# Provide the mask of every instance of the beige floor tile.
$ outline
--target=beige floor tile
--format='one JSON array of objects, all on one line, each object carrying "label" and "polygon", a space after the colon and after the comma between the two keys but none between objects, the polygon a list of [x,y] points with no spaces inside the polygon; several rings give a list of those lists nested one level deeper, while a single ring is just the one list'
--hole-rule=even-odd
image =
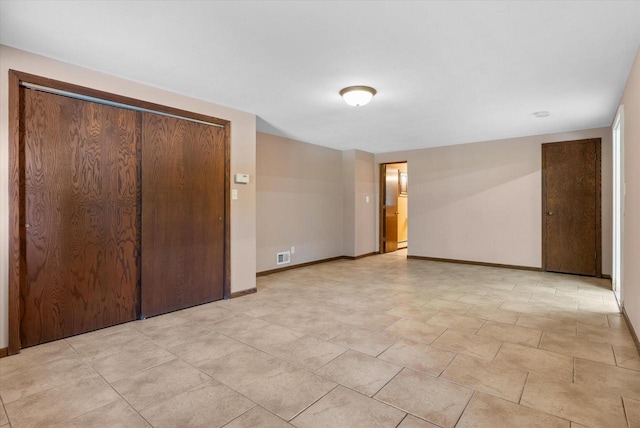
[{"label": "beige floor tile", "polygon": [[577,321],[563,321],[555,319],[539,316],[527,314],[522,314],[516,323],[516,325],[524,327],[537,329],[539,330],[558,333],[566,335],[571,335],[576,336],[577,332]]},{"label": "beige floor tile", "polygon": [[3,426],[9,424],[9,421],[3,406],[1,402],[0,405],[0,426]]},{"label": "beige floor tile", "polygon": [[350,325],[366,329],[370,329],[383,330],[401,319],[401,318],[389,315],[383,314],[372,313],[369,311],[363,311],[359,313],[352,313],[351,315],[341,318],[341,321]]},{"label": "beige floor tile", "polygon": [[441,312],[430,319],[426,324],[431,324],[461,331],[472,334],[474,334],[481,328],[485,321],[479,318],[449,313]]},{"label": "beige floor tile", "polygon": [[530,373],[520,404],[575,422],[588,426],[615,428],[623,428],[627,426],[621,398],[617,396],[606,394],[597,394],[579,385],[546,378],[537,373]]},{"label": "beige floor tile", "polygon": [[405,319],[410,319],[418,321],[425,322],[430,318],[438,313],[438,309],[425,308],[425,307],[410,305],[399,305],[401,306],[396,306],[386,312],[386,314],[397,317]]},{"label": "beige floor tile", "polygon": [[305,368],[312,370],[318,369],[345,352],[348,349],[323,340],[308,336],[303,336],[278,348],[271,352],[272,355],[288,361]]},{"label": "beige floor tile", "polygon": [[455,428],[485,428],[508,427],[545,428],[569,428],[569,421],[545,413],[528,407],[517,404],[486,394],[477,392],[472,399]]},{"label": "beige floor tile", "polygon": [[210,327],[214,324],[226,318],[233,316],[234,312],[213,303],[202,305],[190,308],[180,311],[180,317],[197,322],[206,327]]},{"label": "beige floor tile", "polygon": [[259,406],[255,406],[254,408],[235,419],[230,423],[224,426],[226,428],[289,428],[293,426]]},{"label": "beige floor tile", "polygon": [[212,330],[225,335],[231,337],[248,332],[248,331],[258,329],[267,326],[269,323],[263,320],[243,315],[234,315],[224,319],[209,326]]},{"label": "beige floor tile", "polygon": [[607,393],[613,395],[623,396],[635,399],[640,401],[640,372],[582,359],[576,357],[575,362],[575,372],[574,381],[576,385],[595,391]]},{"label": "beige floor tile", "polygon": [[398,336],[391,334],[368,329],[354,328],[346,332],[337,336],[330,341],[333,343],[342,346],[373,356],[377,356],[399,340]]},{"label": "beige floor tile", "polygon": [[176,356],[171,353],[152,344],[147,348],[144,346],[125,348],[124,351],[108,355],[101,358],[89,361],[89,364],[109,382],[114,382],[142,371],[168,362],[177,358]]},{"label": "beige floor tile", "polygon": [[575,337],[571,337],[554,333],[544,332],[538,348],[563,354],[605,363],[615,365],[615,361],[611,345],[592,341],[585,339]]},{"label": "beige floor tile", "polygon": [[242,394],[283,419],[289,421],[299,413],[334,388],[336,384],[304,369],[289,368],[276,373],[263,376],[246,385],[237,388]]},{"label": "beige floor tile", "polygon": [[439,428],[438,426],[418,418],[412,415],[407,415],[400,424],[397,428]]},{"label": "beige floor tile", "polygon": [[544,303],[534,303],[528,302],[514,301],[506,300],[500,307],[501,309],[529,314],[533,314],[546,316],[549,311],[549,305]]},{"label": "beige floor tile", "polygon": [[183,362],[179,360],[175,360],[153,368],[152,368],[111,384],[135,409],[139,411],[153,404],[170,398],[194,387],[210,380],[210,378],[203,373]]},{"label": "beige floor tile", "polygon": [[165,327],[160,326],[154,329],[148,328],[141,332],[152,341],[160,346],[167,348],[190,342],[198,339],[212,332],[212,330],[195,321],[189,321]]},{"label": "beige floor tile", "polygon": [[608,319],[606,314],[587,312],[572,311],[552,308],[546,316],[555,319],[565,322],[569,322],[574,321],[579,323],[588,324],[605,327],[608,327]]},{"label": "beige floor tile", "polygon": [[620,328],[629,331],[628,325],[627,325],[626,321],[622,315],[618,314],[607,314],[608,326],[611,328]]},{"label": "beige floor tile", "polygon": [[513,368],[500,363],[489,362],[464,355],[458,355],[439,378],[448,380],[471,388],[486,393],[517,403],[519,401],[527,376],[527,372],[522,370]]},{"label": "beige floor tile", "polygon": [[7,376],[13,372],[27,370],[38,365],[52,362],[61,359],[79,358],[79,354],[64,340],[60,340],[24,349],[18,354],[3,358],[0,358],[0,378]]},{"label": "beige floor tile", "polygon": [[509,311],[495,307],[488,307],[480,305],[475,305],[464,315],[480,318],[485,320],[489,320],[509,324],[515,324],[518,319],[520,315],[520,312]]},{"label": "beige floor tile", "polygon": [[295,426],[302,428],[329,427],[371,428],[378,427],[384,427],[395,428],[404,417],[405,413],[397,409],[343,387],[338,386],[295,418],[292,422]]},{"label": "beige floor tile", "polygon": [[473,306],[472,304],[456,301],[440,299],[433,299],[428,302],[423,306],[426,308],[430,308],[449,313],[464,314]]},{"label": "beige floor tile", "polygon": [[406,339],[398,342],[381,354],[377,358],[402,366],[431,375],[436,377],[440,375],[453,359],[457,355],[453,352],[443,350],[418,342],[411,341]]},{"label": "beige floor tile", "polygon": [[98,375],[91,377],[87,377],[75,382],[63,385],[35,394],[28,396],[14,402],[6,404],[6,410],[13,427],[32,427],[37,428],[54,425],[73,418],[120,399],[119,395],[102,379]]},{"label": "beige floor tile", "polygon": [[0,384],[0,396],[5,404],[12,402],[24,397],[53,388],[54,387],[77,381],[83,378],[95,375],[95,371],[80,358],[74,358],[70,359],[62,359],[39,365],[26,370],[21,370],[2,377]]},{"label": "beige floor tile", "polygon": [[146,335],[149,334],[153,335],[155,333],[164,329],[169,329],[183,323],[188,322],[187,318],[180,317],[177,312],[156,316],[142,320],[137,321],[127,324],[127,326]]},{"label": "beige floor tile", "polygon": [[406,338],[412,340],[418,341],[429,344],[433,342],[437,338],[447,329],[444,326],[434,325],[412,320],[407,320],[401,319],[385,329],[385,332]]},{"label": "beige floor tile", "polygon": [[199,368],[217,380],[231,387],[236,389],[242,385],[252,382],[262,376],[274,374],[293,367],[291,364],[258,350],[251,348],[244,348],[203,364]]},{"label": "beige floor tile", "polygon": [[619,346],[635,347],[635,343],[632,335],[626,329],[603,327],[586,324],[578,323],[577,337],[588,339],[597,342],[606,343]]},{"label": "beige floor tile", "polygon": [[533,347],[537,348],[542,334],[542,330],[532,329],[514,325],[488,321],[482,327],[477,334],[481,336],[489,337],[506,342],[514,343]]},{"label": "beige floor tile", "polygon": [[537,349],[533,349],[527,346],[507,343],[504,343],[497,355],[494,361],[512,367],[527,371],[537,372],[544,376],[568,382],[572,382],[573,378],[573,357],[548,351]]},{"label": "beige floor tile", "polygon": [[224,356],[241,349],[246,349],[247,345],[223,335],[213,332],[195,340],[172,347],[168,348],[169,351],[188,363],[196,367]]},{"label": "beige floor tile", "polygon": [[146,337],[137,331],[131,328],[108,328],[110,329],[101,330],[68,338],[66,340],[79,354],[86,358],[100,358],[130,348],[139,348],[141,343],[146,343],[151,347],[153,345]]},{"label": "beige floor tile", "polygon": [[55,426],[62,428],[112,427],[133,428],[144,428],[151,427],[137,412],[122,399],[118,400],[106,405],[90,411],[67,421],[63,422]]},{"label": "beige floor tile", "polygon": [[208,382],[147,408],[141,412],[142,416],[156,428],[169,427],[220,427],[254,407],[255,403],[244,397],[235,391],[221,384],[214,382]]},{"label": "beige floor tile", "polygon": [[630,428],[636,428],[640,427],[640,401],[625,397],[623,397],[623,401],[628,422]]},{"label": "beige floor tile", "polygon": [[[474,305],[477,309],[479,307],[487,309],[492,308],[497,308],[503,303],[505,299],[498,297],[484,295],[466,294],[461,297],[457,299],[457,301]],[[471,315],[468,311],[466,315]],[[471,310],[475,308],[471,308]]]},{"label": "beige floor tile", "polygon": [[303,334],[297,331],[281,326],[273,324],[269,324],[269,325],[243,333],[234,335],[234,339],[251,346],[264,351],[272,351],[303,336]]},{"label": "beige floor tile", "polygon": [[473,394],[472,390],[431,376],[407,369],[403,370],[377,394],[375,398],[442,427],[449,428],[455,425]]},{"label": "beige floor tile", "polygon": [[350,329],[352,326],[343,322],[327,318],[323,316],[316,316],[308,319],[303,323],[290,326],[290,328],[305,335],[307,335],[324,340],[330,340]]},{"label": "beige floor tile", "polygon": [[340,384],[366,395],[372,396],[376,393],[391,379],[402,369],[402,367],[355,351],[350,350],[316,371],[320,375]]},{"label": "beige floor tile", "polygon": [[503,342],[494,339],[465,333],[452,330],[448,330],[433,342],[433,346],[443,349],[468,355],[477,358],[488,360],[493,360]]},{"label": "beige floor tile", "polygon": [[618,346],[614,345],[613,348],[617,366],[629,369],[640,371],[640,355],[636,347],[630,347]]}]

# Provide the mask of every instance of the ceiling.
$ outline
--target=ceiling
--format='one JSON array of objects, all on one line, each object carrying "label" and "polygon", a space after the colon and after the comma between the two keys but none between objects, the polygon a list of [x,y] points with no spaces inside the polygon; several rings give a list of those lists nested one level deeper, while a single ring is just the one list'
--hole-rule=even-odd
[{"label": "ceiling", "polygon": [[[640,42],[640,2],[594,1],[590,2],[548,1],[519,2],[285,1],[0,1],[0,43],[258,115],[258,130],[338,149],[360,149],[376,153],[601,127],[610,125]],[[379,90],[371,104],[357,108],[344,104],[337,91],[348,85],[369,85]],[[532,114],[543,109],[552,112],[548,118],[537,118]]]}]

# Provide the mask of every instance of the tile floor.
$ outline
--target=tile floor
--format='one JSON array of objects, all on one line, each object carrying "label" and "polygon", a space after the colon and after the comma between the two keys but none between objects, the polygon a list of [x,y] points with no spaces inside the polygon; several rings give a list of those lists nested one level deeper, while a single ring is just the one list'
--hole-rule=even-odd
[{"label": "tile floor", "polygon": [[441,263],[406,259],[406,250],[356,261],[335,261],[258,278],[259,293],[222,301],[33,347],[16,356],[0,359],[0,427],[150,427],[402,427],[640,427],[640,358],[606,281],[573,276]]}]

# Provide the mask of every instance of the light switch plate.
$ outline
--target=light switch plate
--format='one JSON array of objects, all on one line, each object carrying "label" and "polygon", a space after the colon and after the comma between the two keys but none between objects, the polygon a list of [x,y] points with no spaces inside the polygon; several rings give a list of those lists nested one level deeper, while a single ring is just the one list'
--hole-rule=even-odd
[{"label": "light switch plate", "polygon": [[232,189],[232,195],[231,193],[232,200],[237,200],[238,198],[238,194],[237,189]]},{"label": "light switch plate", "polygon": [[250,180],[250,178],[249,174],[237,173],[234,176],[234,182],[237,184],[248,184]]}]

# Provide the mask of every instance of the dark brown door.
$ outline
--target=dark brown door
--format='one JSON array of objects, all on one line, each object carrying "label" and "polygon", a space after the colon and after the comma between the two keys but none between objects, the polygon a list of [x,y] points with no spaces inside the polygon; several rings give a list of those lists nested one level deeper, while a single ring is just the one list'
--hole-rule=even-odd
[{"label": "dark brown door", "polygon": [[550,271],[594,276],[599,274],[600,208],[600,139],[582,140],[542,145],[543,161],[543,262],[545,270]]},{"label": "dark brown door", "polygon": [[139,299],[137,288],[139,279],[139,167],[137,151],[139,139],[139,113],[122,109],[23,88],[24,110],[22,114],[25,173],[25,197],[26,281],[20,286],[21,344],[25,347],[136,319]]},{"label": "dark brown door", "polygon": [[142,162],[143,167],[142,188],[142,316],[147,317],[223,298],[225,218],[225,132],[223,128],[150,113],[143,113]]},{"label": "dark brown door", "polygon": [[385,221],[384,226],[384,252],[391,252],[398,250],[398,206],[399,184],[399,169],[385,165],[385,178],[384,217]]}]

